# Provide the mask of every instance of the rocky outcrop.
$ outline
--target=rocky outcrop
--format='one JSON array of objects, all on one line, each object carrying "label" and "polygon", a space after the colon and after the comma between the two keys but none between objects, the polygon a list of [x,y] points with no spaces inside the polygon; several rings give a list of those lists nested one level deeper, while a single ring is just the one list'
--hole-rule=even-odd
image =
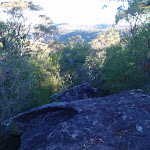
[{"label": "rocky outcrop", "polygon": [[51,98],[51,100],[55,101],[64,102],[68,102],[78,100],[89,98],[95,97],[96,93],[96,88],[92,88],[89,84],[85,83],[84,84],[76,86],[70,89],[65,90],[60,93],[53,95],[49,98]]},{"label": "rocky outcrop", "polygon": [[22,130],[20,150],[150,150],[150,95],[140,90],[133,90],[115,95],[105,97],[95,98],[89,98],[87,99],[69,102],[56,102],[33,109],[18,115],[13,119],[18,122],[20,130]]}]

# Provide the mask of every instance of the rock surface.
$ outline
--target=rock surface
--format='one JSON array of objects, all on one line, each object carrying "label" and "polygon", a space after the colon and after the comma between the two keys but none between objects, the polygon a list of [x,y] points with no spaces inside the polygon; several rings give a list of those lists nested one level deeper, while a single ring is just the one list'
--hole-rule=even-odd
[{"label": "rock surface", "polygon": [[92,88],[89,84],[85,83],[84,84],[76,86],[70,89],[65,90],[60,93],[53,95],[50,97],[53,101],[65,102],[69,102],[77,100],[79,100],[87,98],[91,98],[95,96],[96,92],[96,88]]},{"label": "rock surface", "polygon": [[20,150],[150,150],[150,95],[140,90],[133,90],[115,95],[104,97],[96,98],[92,98],[81,100],[69,102],[56,102],[33,109],[18,115],[13,119],[18,122],[19,128],[24,132],[21,136],[21,141]]}]

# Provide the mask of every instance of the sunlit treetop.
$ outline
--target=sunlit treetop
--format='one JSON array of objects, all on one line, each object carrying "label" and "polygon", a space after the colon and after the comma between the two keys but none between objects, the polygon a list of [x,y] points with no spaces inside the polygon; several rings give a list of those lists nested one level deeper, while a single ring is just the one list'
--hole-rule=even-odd
[{"label": "sunlit treetop", "polygon": [[[145,1],[143,0],[131,0],[133,1],[129,0],[131,1],[128,0],[128,8],[126,9],[122,6],[118,7],[118,12],[115,17],[116,21],[117,24],[120,20],[124,19],[129,22],[132,20],[135,20],[135,22],[140,21],[142,24],[142,20],[141,20],[143,16],[148,15],[150,11],[150,0]],[[147,19],[146,21],[148,21]]]},{"label": "sunlit treetop", "polygon": [[32,1],[28,0],[12,0],[8,1],[0,2],[0,7],[2,11],[3,9],[3,13],[7,14],[7,18],[8,17],[12,18],[10,19],[14,21],[18,20],[18,21],[20,20],[25,21],[25,19],[24,12],[27,11],[38,11],[42,10],[42,7],[38,5],[35,5]]},{"label": "sunlit treetop", "polygon": [[0,3],[0,7],[8,9],[13,9],[21,11],[25,11],[23,10],[28,9],[32,11],[38,11],[42,9],[43,8],[38,5],[33,4],[33,2],[32,1],[28,1],[22,0],[18,1],[14,0],[10,0],[9,2],[2,2]]},{"label": "sunlit treetop", "polygon": [[112,1],[119,2],[128,2],[129,4],[132,3],[139,1],[144,5],[142,6],[148,7],[146,6],[150,6],[150,0],[102,0],[100,1],[107,2],[105,1],[110,2],[114,2]]}]

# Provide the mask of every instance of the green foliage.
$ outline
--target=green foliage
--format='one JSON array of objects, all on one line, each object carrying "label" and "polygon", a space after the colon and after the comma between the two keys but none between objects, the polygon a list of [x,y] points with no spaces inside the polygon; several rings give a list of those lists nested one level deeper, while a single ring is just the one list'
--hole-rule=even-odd
[{"label": "green foliage", "polygon": [[49,98],[52,93],[50,90],[51,87],[52,89],[52,87],[44,85],[43,86],[34,88],[31,93],[32,93],[32,95],[30,99],[31,99],[31,103],[29,108],[28,106],[28,109],[31,108],[39,106],[46,104],[51,103],[50,99]]},{"label": "green foliage", "polygon": [[[33,104],[32,105],[38,106],[43,104],[50,103],[51,102],[49,98],[52,94],[60,92],[64,89],[66,89],[66,86],[64,85],[64,81],[60,75],[60,66],[59,62],[62,56],[62,52],[54,50],[57,48],[57,43],[57,42],[50,46],[46,44],[35,46],[35,48],[38,52],[39,53],[32,54],[30,58],[30,62],[34,67],[34,77],[36,85],[32,90],[32,95],[30,98]],[[59,44],[61,45],[61,43],[58,43]],[[59,45],[58,47],[59,48]]]},{"label": "green foliage", "polygon": [[64,83],[68,86],[66,87],[68,87],[83,83],[84,81],[84,76],[82,75],[82,71],[81,71],[84,64],[86,60],[87,56],[89,56],[90,52],[90,47],[86,44],[81,42],[82,40],[81,41],[73,42],[72,41],[64,48],[62,52],[62,56],[60,60],[60,63],[61,77],[65,77],[62,79],[67,82]]},{"label": "green foliage", "polygon": [[100,96],[100,93],[99,93],[101,90],[101,79],[102,81],[101,77],[103,68],[103,63],[104,59],[103,57],[99,57],[95,52],[91,52],[89,56],[87,56],[85,63],[82,68],[82,73],[84,78],[84,82],[89,83],[99,91],[97,96]]},{"label": "green foliage", "polygon": [[128,37],[126,40],[126,45],[124,48],[120,45],[113,45],[109,48],[107,48],[106,53],[106,57],[103,69],[103,74],[102,78],[104,81],[103,87],[104,91],[109,91],[109,94],[117,93],[119,92],[128,90],[134,88],[140,88],[145,84],[148,79],[148,75],[145,69],[144,71],[142,65],[142,59],[147,60],[148,52],[149,52],[148,43],[148,38],[149,38],[148,34],[147,29],[140,27],[136,29],[134,33],[134,37]]},{"label": "green foliage", "polygon": [[0,73],[1,77],[0,86],[0,122],[2,123],[4,119],[8,119],[10,118],[18,112],[20,111],[21,107],[23,107],[22,104],[25,98],[29,93],[31,88],[34,81],[33,78],[33,74],[32,67],[29,63],[28,60],[28,56],[27,54],[28,48],[24,46],[28,40],[27,40],[24,32],[22,32],[26,29],[23,27],[20,29],[17,22],[6,22],[8,23],[1,22],[1,26],[0,31],[1,35],[0,36],[2,40],[3,47],[0,50]]},{"label": "green foliage", "polygon": [[108,30],[99,34],[97,37],[98,38],[96,38],[90,42],[89,43],[93,49],[98,50],[103,50],[110,46],[110,45],[115,44],[120,42],[120,38],[119,31],[113,27]]},{"label": "green foliage", "polygon": [[[8,20],[4,22],[2,20],[0,23],[0,140],[0,149],[7,149],[14,150],[19,148],[20,142],[20,133],[17,132],[17,126],[13,124],[11,120],[13,116],[21,112],[34,107],[50,102],[49,99],[50,94],[49,91],[49,86],[45,84],[43,86],[46,71],[44,67],[48,64],[49,59],[44,60],[37,52],[34,48],[36,48],[40,51],[44,49],[35,44],[35,43],[39,38],[34,41],[30,40],[27,38],[29,34],[30,30],[30,26],[25,23],[26,19],[23,15],[24,10],[30,9],[38,11],[40,7],[35,5],[31,2],[27,1],[19,1],[17,2],[11,1],[2,3],[0,5],[8,16],[7,18]],[[55,33],[56,29],[50,19],[46,26],[38,26],[41,28],[36,29],[44,38],[46,34],[50,35]],[[7,126],[2,125],[7,121]],[[44,65],[40,64],[42,61],[45,62]],[[36,64],[36,59],[38,61]],[[47,54],[47,51],[44,53]]]}]

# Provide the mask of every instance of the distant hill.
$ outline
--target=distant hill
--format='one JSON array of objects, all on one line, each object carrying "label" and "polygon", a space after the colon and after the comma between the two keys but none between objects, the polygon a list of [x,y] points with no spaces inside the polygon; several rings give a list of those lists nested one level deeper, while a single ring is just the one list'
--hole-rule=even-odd
[{"label": "distant hill", "polygon": [[61,30],[93,30],[94,28],[94,26],[83,25],[75,24],[62,23],[60,24],[56,24],[57,27]]},{"label": "distant hill", "polygon": [[59,36],[59,41],[62,42],[67,42],[67,39],[78,35],[82,35],[81,36],[85,41],[85,43],[87,43],[91,41],[91,40],[96,38],[100,32],[101,31],[89,31],[91,30],[87,31],[79,30],[74,30],[74,31],[66,33],[61,34],[61,32]]},{"label": "distant hill", "polygon": [[58,28],[60,32],[59,37],[59,41],[62,42],[67,42],[67,39],[74,36],[81,35],[81,36],[85,41],[86,43],[90,42],[90,41],[98,36],[98,33],[102,32],[102,30],[93,26],[84,25],[72,24],[63,23],[61,24],[56,24],[56,25]]},{"label": "distant hill", "polygon": [[108,28],[112,26],[111,24],[99,24],[92,26],[96,29],[104,29]]},{"label": "distant hill", "polygon": [[[67,42],[67,39],[73,36],[81,35],[81,36],[85,41],[87,43],[96,38],[99,34],[99,33],[107,31],[112,25],[110,24],[99,24],[91,26],[86,25],[70,24],[66,23],[62,23],[60,24],[56,24],[56,25],[58,28],[60,32],[59,37],[59,41],[62,42]],[[115,26],[120,30],[121,30],[127,27],[125,26]]]}]

